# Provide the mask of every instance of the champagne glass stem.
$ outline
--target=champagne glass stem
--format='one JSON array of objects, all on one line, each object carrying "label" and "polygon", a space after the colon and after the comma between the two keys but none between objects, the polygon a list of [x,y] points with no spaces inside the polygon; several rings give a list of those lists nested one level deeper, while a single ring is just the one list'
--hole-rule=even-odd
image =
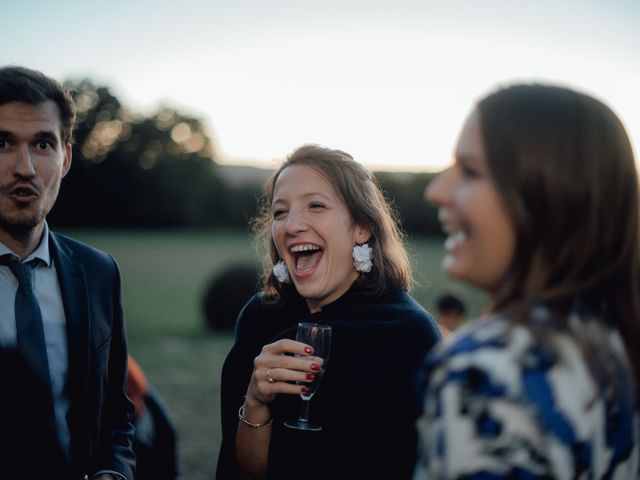
[{"label": "champagne glass stem", "polygon": [[300,422],[308,423],[309,419],[309,413],[310,399],[302,399],[302,403],[301,408],[299,419]]}]

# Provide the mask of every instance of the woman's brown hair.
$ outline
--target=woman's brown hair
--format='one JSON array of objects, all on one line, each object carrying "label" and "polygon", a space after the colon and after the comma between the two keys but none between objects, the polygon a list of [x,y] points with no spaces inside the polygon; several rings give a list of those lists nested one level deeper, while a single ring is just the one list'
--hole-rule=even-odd
[{"label": "woman's brown hair", "polygon": [[390,207],[372,174],[345,152],[314,145],[304,145],[295,150],[283,163],[267,182],[259,213],[253,222],[255,236],[264,249],[263,262],[263,300],[267,303],[279,303],[287,292],[294,288],[291,284],[281,284],[272,274],[273,265],[280,260],[271,235],[272,220],[271,205],[276,183],[282,171],[291,166],[302,165],[313,168],[328,179],[345,203],[355,225],[367,229],[371,234],[368,244],[373,250],[373,267],[370,273],[361,273],[354,284],[361,292],[371,295],[377,295],[394,288],[409,289],[413,280],[410,262],[403,242],[404,236],[400,228],[397,217]]},{"label": "woman's brown hair", "polygon": [[638,180],[632,147],[622,123],[606,105],[592,97],[565,88],[539,85],[516,85],[493,93],[479,102],[478,107],[489,169],[514,225],[517,239],[514,257],[500,288],[493,299],[492,310],[509,312],[520,318],[538,301],[566,308],[577,300],[593,312],[607,311],[608,316],[620,330],[637,376],[640,371],[640,352],[636,346],[640,335],[640,253]]}]

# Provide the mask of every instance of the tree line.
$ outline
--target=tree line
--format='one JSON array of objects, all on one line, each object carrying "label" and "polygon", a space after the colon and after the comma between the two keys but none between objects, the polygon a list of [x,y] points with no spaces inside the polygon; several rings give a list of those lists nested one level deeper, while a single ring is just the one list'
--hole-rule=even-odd
[{"label": "tree line", "polygon": [[[141,228],[212,227],[246,228],[249,220],[255,213],[263,188],[261,181],[227,182],[221,172],[222,167],[216,161],[216,148],[203,121],[189,114],[164,106],[147,116],[133,112],[119,101],[107,87],[97,85],[86,79],[64,83],[76,102],[78,122],[74,134],[73,166],[63,182],[58,202],[50,216],[51,223],[57,226],[77,227]],[[432,174],[375,172],[375,176],[400,217],[405,230],[410,233],[434,234],[440,232],[435,209],[423,202],[423,191]]]}]

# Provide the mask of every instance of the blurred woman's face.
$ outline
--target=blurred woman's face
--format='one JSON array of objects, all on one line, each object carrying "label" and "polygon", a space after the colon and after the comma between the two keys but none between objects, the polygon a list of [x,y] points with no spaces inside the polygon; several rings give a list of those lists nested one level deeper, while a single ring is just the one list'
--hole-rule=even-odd
[{"label": "blurred woman's face", "polygon": [[285,261],[296,289],[306,302],[312,312],[320,310],[323,306],[332,302],[344,294],[359,275],[353,267],[352,251],[355,244],[366,242],[370,236],[368,232],[354,224],[346,205],[326,177],[310,166],[294,165],[286,168],[281,172],[275,185],[272,204],[272,237],[280,257]]},{"label": "blurred woman's face", "polygon": [[425,194],[426,199],[439,207],[439,219],[448,237],[445,242],[445,255],[442,266],[449,275],[472,284],[491,293],[495,292],[512,260],[515,249],[515,231],[502,200],[498,193],[488,167],[480,125],[480,116],[475,110],[468,119],[462,130],[456,148],[454,165],[441,174],[428,185]]}]

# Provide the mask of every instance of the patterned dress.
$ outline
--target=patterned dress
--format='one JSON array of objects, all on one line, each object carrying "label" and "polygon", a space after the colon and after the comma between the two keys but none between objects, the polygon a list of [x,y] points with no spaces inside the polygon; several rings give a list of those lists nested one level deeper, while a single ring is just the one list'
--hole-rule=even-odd
[{"label": "patterned dress", "polygon": [[[603,321],[575,314],[569,317],[569,325],[583,340],[579,343],[573,334],[556,332],[542,341],[526,326],[511,326],[504,318],[494,317],[469,325],[450,337],[426,360],[420,373],[423,413],[418,421],[419,451],[414,480],[463,479],[608,479],[631,480],[639,478],[640,416],[633,386],[634,380],[620,335]],[[532,322],[544,322],[548,311],[538,308],[532,317]]]}]

